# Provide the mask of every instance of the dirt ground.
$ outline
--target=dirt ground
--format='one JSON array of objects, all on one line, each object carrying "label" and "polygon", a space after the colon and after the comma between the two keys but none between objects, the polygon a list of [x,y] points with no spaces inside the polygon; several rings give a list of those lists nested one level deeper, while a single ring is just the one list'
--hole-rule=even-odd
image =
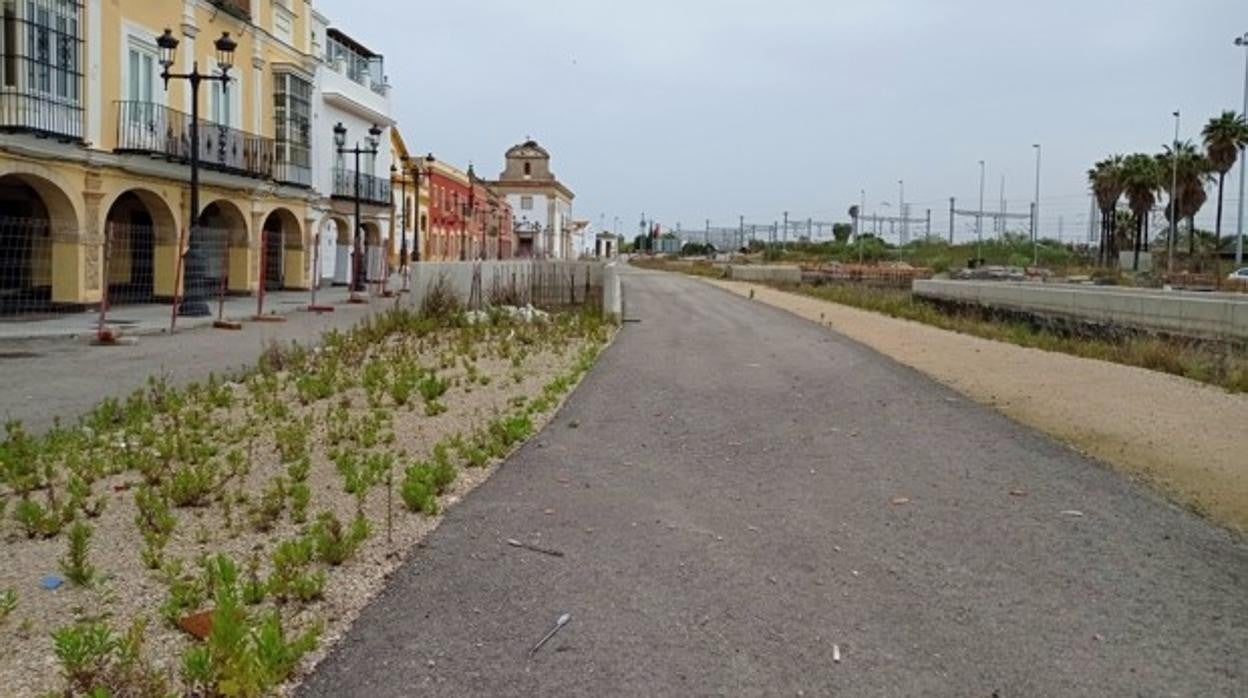
[{"label": "dirt ground", "polygon": [[1015,420],[1053,436],[1123,472],[1149,482],[1181,504],[1241,534],[1248,533],[1248,395],[1235,395],[1189,380],[1152,371],[982,339],[743,282],[708,280],[711,284],[742,296],[753,292],[755,299],[824,325],[929,376],[979,402],[993,406]]}]

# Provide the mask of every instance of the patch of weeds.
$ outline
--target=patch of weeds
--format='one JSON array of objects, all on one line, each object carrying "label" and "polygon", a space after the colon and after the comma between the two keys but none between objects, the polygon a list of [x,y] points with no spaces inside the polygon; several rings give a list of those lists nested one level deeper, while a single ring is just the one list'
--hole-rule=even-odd
[{"label": "patch of weeds", "polygon": [[234,590],[217,593],[212,614],[212,629],[204,643],[190,646],[182,655],[182,677],[192,695],[264,696],[291,675],[302,656],[315,648],[320,631],[319,625],[289,640],[278,611],[272,611],[255,616],[249,615]]},{"label": "patch of weeds", "polygon": [[249,511],[249,516],[253,530],[260,532],[268,532],[274,527],[285,509],[285,503],[287,495],[286,482],[284,477],[279,475],[273,479],[268,489],[265,490],[260,499]]},{"label": "patch of weeds", "polygon": [[332,566],[339,566],[354,555],[360,545],[366,540],[370,533],[370,529],[367,519],[358,515],[348,530],[346,529],[332,512],[322,512],[308,533],[317,559]]},{"label": "patch of weeds", "polygon": [[24,498],[18,501],[14,508],[13,517],[21,527],[28,539],[41,538],[52,538],[60,533],[63,523],[58,513],[46,508],[32,499]]},{"label": "patch of weeds", "polygon": [[312,542],[308,538],[298,537],[280,542],[271,555],[273,568],[266,585],[268,593],[279,603],[285,603],[293,598],[305,602],[312,600],[306,595],[311,583],[307,578],[310,573],[307,569],[313,558],[314,551]]},{"label": "patch of weeds", "polygon": [[217,485],[216,468],[208,462],[198,464],[186,465],[174,471],[172,477],[165,483],[164,490],[166,496],[176,507],[201,507],[206,506]]},{"label": "patch of weeds", "polygon": [[149,569],[159,569],[163,564],[163,551],[176,526],[177,521],[166,501],[160,493],[150,486],[142,486],[135,492],[135,502],[138,512],[135,519],[135,523],[144,541],[144,548],[139,552],[144,565]]}]

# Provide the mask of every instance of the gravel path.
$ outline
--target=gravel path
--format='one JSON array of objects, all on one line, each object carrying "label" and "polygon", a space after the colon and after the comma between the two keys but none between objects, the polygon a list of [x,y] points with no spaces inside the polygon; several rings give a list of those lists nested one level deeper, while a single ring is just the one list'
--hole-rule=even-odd
[{"label": "gravel path", "polygon": [[[305,696],[510,695],[1242,695],[1248,686],[1248,546],[1110,470],[841,335],[773,308],[673,274],[624,272],[630,322],[553,422],[463,503],[403,566],[301,692]],[[528,652],[564,612],[572,619],[540,652]],[[513,547],[507,538],[561,551],[563,558]]]},{"label": "gravel path", "polygon": [[980,402],[994,407],[1015,420],[1049,434],[1129,474],[1151,482],[1181,502],[1242,533],[1248,533],[1248,394],[1236,394],[1169,374],[1014,345],[965,335],[774,289],[745,283],[714,281],[717,286],[745,296],[753,290],[756,299],[825,325]]}]

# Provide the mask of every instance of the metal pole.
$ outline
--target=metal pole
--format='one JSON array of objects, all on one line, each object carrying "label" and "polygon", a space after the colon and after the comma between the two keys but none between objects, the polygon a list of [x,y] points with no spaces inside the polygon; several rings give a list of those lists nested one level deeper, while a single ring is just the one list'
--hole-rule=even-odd
[{"label": "metal pole", "polygon": [[354,152],[354,162],[355,166],[354,179],[354,214],[355,222],[353,277],[351,281],[351,294],[354,300],[355,293],[363,288],[363,283],[361,278],[362,268],[362,229],[360,191],[360,158],[361,150],[357,142]]},{"label": "metal pole", "polygon": [[908,213],[907,215],[904,193],[904,180],[899,180],[899,212],[902,218],[901,224],[900,243],[903,245],[908,242]]},{"label": "metal pole", "polygon": [[1004,214],[1007,214],[1007,205],[1005,193],[1006,179],[1002,174],[1000,187],[999,206],[999,213],[1003,215],[994,218],[994,235],[999,239],[1003,240],[1007,229],[1007,220]]},{"label": "metal pole", "polygon": [[980,258],[982,260],[982,231],[984,196],[985,174],[985,161],[979,161],[980,171],[979,204],[976,221],[977,248],[976,257],[976,266],[978,266]]},{"label": "metal pole", "polygon": [[[1237,266],[1242,265],[1243,261],[1245,214],[1245,183],[1248,178],[1248,147],[1241,147],[1240,152],[1240,169],[1237,236],[1235,260]],[[1245,53],[1245,69],[1243,110],[1242,114],[1248,119],[1248,31],[1236,41],[1237,45],[1243,46]]]},{"label": "metal pole", "polygon": [[789,227],[788,218],[788,211],[784,211],[784,227],[782,235],[782,246],[787,247],[787,235]]},{"label": "metal pole", "polygon": [[929,207],[926,211],[926,215],[925,234],[924,238],[925,242],[930,240],[931,236],[931,210]]},{"label": "metal pole", "polygon": [[1034,204],[1032,210],[1032,229],[1033,255],[1033,266],[1038,266],[1038,238],[1040,183],[1041,161],[1041,155],[1042,149],[1040,144],[1033,144],[1036,152],[1036,167],[1035,190]]},{"label": "metal pole", "polygon": [[1176,110],[1173,114],[1175,118],[1175,135],[1171,151],[1172,167],[1172,179],[1169,197],[1170,215],[1170,227],[1167,245],[1167,275],[1172,275],[1174,271],[1173,263],[1175,243],[1177,236],[1177,223],[1179,215],[1179,209],[1177,201],[1177,177],[1179,135],[1181,114],[1180,110]]},{"label": "metal pole", "polygon": [[949,244],[953,245],[955,241],[954,239],[955,231],[955,197],[950,197],[949,232]]}]

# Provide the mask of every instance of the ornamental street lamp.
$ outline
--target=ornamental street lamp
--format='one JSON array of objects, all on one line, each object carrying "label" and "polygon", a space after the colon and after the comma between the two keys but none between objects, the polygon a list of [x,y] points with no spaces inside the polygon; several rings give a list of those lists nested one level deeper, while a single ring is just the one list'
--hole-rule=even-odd
[{"label": "ornamental street lamp", "polygon": [[360,188],[360,158],[361,154],[377,155],[382,129],[375,124],[370,128],[365,142],[367,147],[361,148],[358,143],[351,149],[346,148],[347,128],[340,122],[334,126],[334,141],[338,155],[354,154],[354,207],[355,233],[353,243],[353,257],[350,302],[363,302],[355,296],[356,292],[364,289],[362,245],[362,230]]},{"label": "ornamental street lamp", "polygon": [[[230,81],[229,72],[233,65],[233,59],[237,44],[226,31],[214,43],[217,64],[220,70],[220,75],[199,73],[197,60],[193,61],[191,72],[179,74],[171,72],[176,60],[176,52],[180,42],[167,27],[156,40],[159,50],[159,62],[162,68],[161,75],[167,92],[170,80],[177,79],[190,82],[192,110],[190,125],[191,156],[190,161],[190,227],[192,241],[198,227],[199,207],[199,85],[204,81],[220,82],[224,91]],[[192,255],[193,247],[188,244],[188,250],[184,255],[186,269],[185,290],[178,312],[182,316],[206,316],[212,314],[205,303],[204,288],[204,264],[196,250]]]},{"label": "ornamental street lamp", "polygon": [[467,222],[470,216],[475,215],[475,175],[473,166],[470,162],[467,174],[469,187],[468,196],[464,203],[461,204],[461,215],[460,219],[461,225],[460,261],[467,261]]},{"label": "ornamental street lamp", "polygon": [[[423,174],[426,178],[430,187],[430,201],[432,201],[432,178],[433,166],[436,160],[432,153],[429,153],[424,157],[425,167]],[[421,246],[420,242],[421,222],[419,219],[419,206],[416,207],[418,212],[414,236],[414,260],[419,263]],[[418,165],[416,169],[417,178],[416,185],[417,190],[416,195],[419,203],[419,196],[420,178],[422,173]]]}]

